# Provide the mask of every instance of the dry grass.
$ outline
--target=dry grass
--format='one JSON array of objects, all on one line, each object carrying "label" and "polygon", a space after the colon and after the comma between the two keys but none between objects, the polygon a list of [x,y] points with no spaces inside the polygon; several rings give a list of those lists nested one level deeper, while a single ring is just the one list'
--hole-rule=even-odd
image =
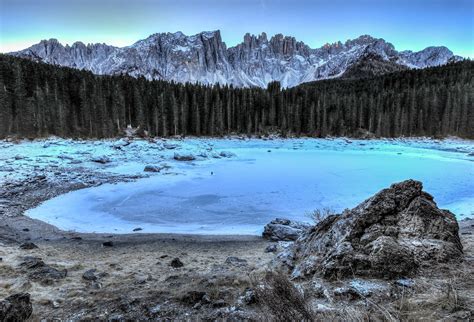
[{"label": "dry grass", "polygon": [[304,295],[289,279],[286,273],[269,271],[265,275],[262,281],[255,281],[254,286],[258,302],[263,310],[265,311],[267,317],[271,317],[271,320],[278,321],[309,321],[313,320],[314,315],[307,300]]},{"label": "dry grass", "polygon": [[[402,321],[410,321],[424,319],[436,319],[445,318],[458,312],[471,311],[474,303],[473,290],[466,289],[464,283],[469,282],[469,277],[458,275],[458,276],[439,281],[431,285],[431,287],[423,291],[415,290],[414,294],[403,296],[392,304],[392,311],[397,318]],[[470,278],[472,283],[472,276]]]},{"label": "dry grass", "polygon": [[[314,298],[314,294],[308,289],[304,291],[290,280],[287,274],[281,272],[269,271],[261,279],[253,278],[253,285],[261,312],[260,316],[262,320],[281,321],[397,321],[468,320],[473,317],[474,297],[474,268],[469,267],[470,262],[465,264],[450,268],[451,273],[430,271],[433,275],[429,275],[416,279],[415,288],[399,288],[397,293],[394,288],[391,298],[373,296],[361,298],[357,300],[337,300],[329,303],[324,299]],[[311,287],[309,282],[305,287]]]}]

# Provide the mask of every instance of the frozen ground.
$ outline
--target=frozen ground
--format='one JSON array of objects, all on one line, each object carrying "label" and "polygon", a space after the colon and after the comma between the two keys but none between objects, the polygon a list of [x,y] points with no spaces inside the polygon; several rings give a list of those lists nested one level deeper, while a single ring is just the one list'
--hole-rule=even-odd
[{"label": "frozen ground", "polygon": [[[45,202],[37,208],[27,211],[27,215],[53,224],[63,229],[84,232],[110,232],[127,233],[136,228],[142,228],[141,232],[165,232],[211,234],[259,234],[265,224],[277,216],[309,221],[308,212],[320,208],[331,208],[337,211],[352,207],[391,183],[409,178],[421,180],[426,191],[432,194],[439,206],[449,209],[460,218],[471,215],[474,211],[474,142],[454,139],[439,141],[424,139],[396,140],[300,139],[231,139],[216,139],[157,140],[153,141],[135,140],[130,143],[124,140],[78,141],[55,139],[18,143],[0,142],[0,184],[13,180],[19,180],[36,172],[50,177],[61,176],[75,180],[75,172],[92,170],[130,175],[137,174],[147,177],[133,182],[103,185],[71,192]],[[192,154],[197,158],[193,161],[177,161],[173,159],[175,152],[181,155]],[[157,173],[143,172],[145,165],[167,166]]]}]

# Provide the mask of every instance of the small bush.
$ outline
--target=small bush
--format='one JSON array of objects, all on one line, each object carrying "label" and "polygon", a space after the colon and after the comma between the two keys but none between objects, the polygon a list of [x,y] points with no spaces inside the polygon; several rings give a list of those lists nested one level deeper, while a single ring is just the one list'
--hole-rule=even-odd
[{"label": "small bush", "polygon": [[321,209],[317,209],[310,212],[306,215],[316,224],[319,223],[321,221],[331,215],[335,215],[335,211],[333,209],[329,208],[323,208]]},{"label": "small bush", "polygon": [[287,275],[281,272],[273,272],[271,271],[266,273],[263,279],[254,285],[257,301],[261,307],[271,318],[271,320],[280,321],[305,321],[312,320],[313,315],[311,310],[303,293],[298,290],[289,279]]}]

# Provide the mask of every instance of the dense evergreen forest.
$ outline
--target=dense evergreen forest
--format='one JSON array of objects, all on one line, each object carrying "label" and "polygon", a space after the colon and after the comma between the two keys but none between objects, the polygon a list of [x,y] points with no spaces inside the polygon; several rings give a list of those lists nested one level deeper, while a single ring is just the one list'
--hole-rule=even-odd
[{"label": "dense evergreen forest", "polygon": [[421,70],[407,70],[365,79],[352,80],[336,79],[307,83],[291,89],[281,89],[279,83],[271,83],[267,89],[255,88],[242,89],[225,86],[207,86],[192,84],[179,84],[124,76],[97,76],[89,72],[39,63],[0,54],[0,138],[12,135],[24,137],[37,137],[51,135],[66,137],[101,138],[119,136],[128,124],[146,130],[152,136],[194,135],[199,136],[218,136],[234,133],[253,135],[261,135],[278,132],[283,135],[332,136],[354,136],[367,131],[381,137],[416,136],[434,136],[438,137],[451,135],[474,139],[474,62],[467,61]]}]

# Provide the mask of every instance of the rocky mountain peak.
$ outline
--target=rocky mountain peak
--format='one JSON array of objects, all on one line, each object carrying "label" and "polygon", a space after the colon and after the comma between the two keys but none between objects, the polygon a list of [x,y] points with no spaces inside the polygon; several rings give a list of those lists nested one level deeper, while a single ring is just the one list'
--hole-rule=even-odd
[{"label": "rocky mountain peak", "polygon": [[59,41],[57,41],[59,40],[55,38],[52,38],[48,39],[44,39],[40,41],[41,44],[50,45],[61,45]]},{"label": "rocky mountain peak", "polygon": [[[266,87],[271,81],[279,81],[283,87],[292,87],[304,82],[340,76],[364,57],[372,53],[378,59],[376,63],[369,63],[379,72],[396,70],[398,65],[410,68],[424,68],[462,59],[445,47],[430,47],[418,52],[405,51],[401,52],[396,51],[393,45],[383,39],[366,35],[344,42],[337,42],[314,49],[290,36],[277,34],[268,39],[266,32],[259,35],[245,34],[241,44],[228,48],[222,40],[220,30],[213,30],[188,36],[179,31],[174,33],[156,33],[129,46],[120,48],[103,44],[86,44],[78,41],[71,46],[62,46],[57,39],[43,40],[27,49],[9,54],[42,62],[89,70],[97,74],[107,74],[111,75],[124,73],[134,76],[143,76],[149,79],[161,79],[179,82],[198,82],[208,84],[232,84],[236,86],[255,86]],[[389,62],[397,66],[390,66],[382,61]],[[357,71],[350,75],[360,75]]]},{"label": "rocky mountain peak", "polygon": [[399,62],[408,66],[412,68],[424,68],[428,67],[441,65],[453,60],[463,59],[458,56],[454,56],[452,52],[447,48],[443,46],[430,46],[418,52],[407,51],[403,51],[399,53],[400,57]]},{"label": "rocky mountain peak", "polygon": [[373,37],[369,35],[362,35],[352,40],[348,40],[345,42],[345,46],[350,47],[354,46],[355,45],[367,45],[372,43],[378,40],[384,40],[382,39],[378,39]]},{"label": "rocky mountain peak", "polygon": [[212,38],[217,37],[215,38],[221,39],[221,33],[219,29],[211,31],[204,31],[198,34],[201,35],[203,37],[208,38]]},{"label": "rocky mountain peak", "polygon": [[272,48],[274,52],[280,54],[284,56],[289,56],[293,55],[302,51],[308,53],[310,48],[302,42],[298,41],[293,37],[289,36],[285,36],[281,34],[277,34],[271,38],[269,43]]}]

